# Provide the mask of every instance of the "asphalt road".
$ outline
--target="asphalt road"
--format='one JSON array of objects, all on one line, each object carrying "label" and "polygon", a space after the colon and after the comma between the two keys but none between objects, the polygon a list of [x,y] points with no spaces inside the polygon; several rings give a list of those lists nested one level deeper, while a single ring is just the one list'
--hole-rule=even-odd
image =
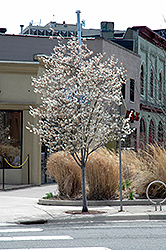
[{"label": "asphalt road", "polygon": [[[112,222],[100,224],[98,223],[77,223],[65,224],[63,223],[59,224],[51,223],[39,225],[36,225],[0,224],[0,249],[47,249],[68,248],[73,249],[81,247],[85,248],[89,247],[89,250],[103,250],[106,248],[113,250],[133,250],[137,249],[142,250],[166,250],[166,221],[126,221],[124,222]],[[96,249],[93,247],[99,247]]]}]

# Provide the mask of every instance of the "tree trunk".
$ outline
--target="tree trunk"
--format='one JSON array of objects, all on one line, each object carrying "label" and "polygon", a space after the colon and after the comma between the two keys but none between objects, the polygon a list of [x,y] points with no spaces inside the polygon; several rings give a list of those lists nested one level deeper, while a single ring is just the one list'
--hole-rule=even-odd
[{"label": "tree trunk", "polygon": [[87,203],[86,191],[85,178],[85,165],[83,165],[82,167],[81,165],[81,169],[82,183],[82,189],[83,201],[83,205],[82,212],[88,212]]}]

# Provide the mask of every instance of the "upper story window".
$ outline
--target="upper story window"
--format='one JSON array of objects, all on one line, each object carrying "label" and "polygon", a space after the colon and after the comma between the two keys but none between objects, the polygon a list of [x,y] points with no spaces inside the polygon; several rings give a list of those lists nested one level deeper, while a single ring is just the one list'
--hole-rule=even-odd
[{"label": "upper story window", "polygon": [[158,128],[158,141],[161,145],[163,143],[164,137],[164,133],[163,124],[160,122],[159,121]]},{"label": "upper story window", "polygon": [[125,85],[126,84],[122,83],[122,87],[121,88],[123,99],[125,99]]},{"label": "upper story window", "polygon": [[67,31],[61,31],[61,35],[64,37],[67,37]]},{"label": "upper story window", "polygon": [[153,91],[154,87],[154,82],[153,71],[151,68],[150,77],[150,97],[153,98],[153,93],[154,89]]},{"label": "upper story window", "polygon": [[56,29],[53,33],[54,37],[55,35],[56,37],[60,35],[60,32],[57,30]]},{"label": "upper story window", "polygon": [[145,66],[141,65],[140,79],[140,94],[143,95],[144,95],[144,67]]},{"label": "upper story window", "polygon": [[135,80],[134,79],[130,79],[130,101],[134,102],[134,92],[135,84]]},{"label": "upper story window", "polygon": [[44,30],[42,29],[38,29],[38,35],[44,36]]},{"label": "upper story window", "polygon": [[46,32],[46,36],[52,36],[52,30],[51,29],[47,29]]},{"label": "upper story window", "polygon": [[160,71],[159,76],[159,80],[158,89],[159,87],[158,92],[158,98],[161,102],[162,96],[162,74]]},{"label": "upper story window", "polygon": [[37,29],[30,29],[30,34],[33,35],[37,35]]},{"label": "upper story window", "polygon": [[149,130],[149,143],[154,143],[155,141],[155,128],[153,120],[150,121]]},{"label": "upper story window", "polygon": [[68,37],[75,36],[75,32],[73,31],[68,31]]}]

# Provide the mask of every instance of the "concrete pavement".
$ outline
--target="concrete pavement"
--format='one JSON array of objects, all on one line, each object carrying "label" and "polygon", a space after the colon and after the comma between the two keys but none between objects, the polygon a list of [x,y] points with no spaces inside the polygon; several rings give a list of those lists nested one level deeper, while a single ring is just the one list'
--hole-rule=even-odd
[{"label": "concrete pavement", "polygon": [[147,205],[149,204],[147,200],[127,201],[123,201],[123,211],[119,213],[120,205],[119,201],[114,202],[113,200],[112,204],[105,203],[101,203],[89,202],[89,211],[96,211],[91,214],[73,214],[69,211],[81,211],[82,207],[82,203],[77,202],[71,206],[71,204],[63,203],[56,204],[52,205],[42,205],[41,199],[46,193],[51,192],[57,192],[58,188],[56,184],[53,184],[46,184],[41,186],[29,187],[7,191],[0,191],[0,223],[36,223],[51,222],[62,223],[95,222],[101,222],[117,220],[166,220],[166,205],[162,205],[162,211],[159,211],[159,205],[158,207],[158,211],[155,211],[154,205]]}]

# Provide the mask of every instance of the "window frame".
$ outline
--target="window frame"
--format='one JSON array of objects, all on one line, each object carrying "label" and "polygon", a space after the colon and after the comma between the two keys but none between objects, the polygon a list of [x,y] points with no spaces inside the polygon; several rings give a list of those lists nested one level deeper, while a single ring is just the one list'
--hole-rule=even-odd
[{"label": "window frame", "polygon": [[164,130],[163,123],[160,121],[158,124],[158,136],[157,134],[158,138],[158,143],[161,144],[164,142]]},{"label": "window frame", "polygon": [[150,90],[149,88],[150,92],[149,90],[150,94],[150,97],[153,98],[154,96],[154,75],[153,70],[151,67],[150,74]]},{"label": "window frame", "polygon": [[130,101],[133,102],[135,101],[135,80],[131,78],[130,79]]},{"label": "window frame", "polygon": [[145,67],[144,64],[141,64],[140,77],[140,93],[143,97],[144,95],[145,84],[144,73],[145,72],[144,67]]},{"label": "window frame", "polygon": [[162,101],[162,89],[163,83],[162,85],[163,79],[162,72],[160,69],[159,75],[158,88],[158,100],[161,101]]},{"label": "window frame", "polygon": [[149,144],[154,144],[155,142],[155,124],[153,120],[154,119],[151,119],[149,125]]}]

